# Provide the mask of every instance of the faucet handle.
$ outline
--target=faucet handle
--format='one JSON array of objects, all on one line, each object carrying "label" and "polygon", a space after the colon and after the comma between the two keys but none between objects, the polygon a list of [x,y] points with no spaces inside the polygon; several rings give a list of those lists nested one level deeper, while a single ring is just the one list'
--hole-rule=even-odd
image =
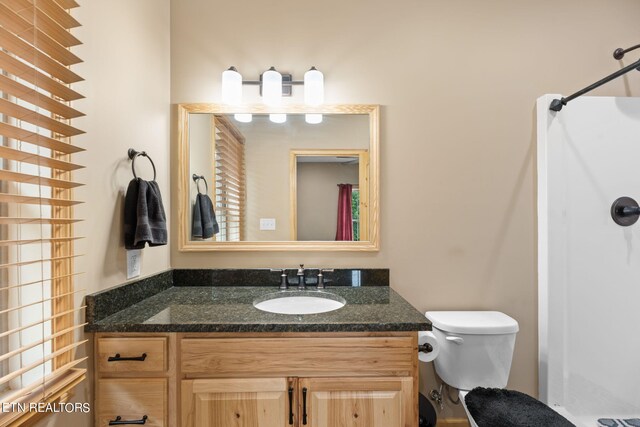
[{"label": "faucet handle", "polygon": [[324,269],[320,268],[318,273],[317,289],[323,289],[325,288],[324,279],[324,273],[330,272],[334,272],[334,269]]},{"label": "faucet handle", "polygon": [[280,291],[281,290],[287,290],[289,285],[287,271],[290,269],[286,268],[281,268],[275,269],[271,268],[270,271],[272,272],[276,272],[281,273]]},{"label": "faucet handle", "polygon": [[298,283],[298,290],[305,290],[306,288],[306,281],[304,264],[299,264],[299,267],[297,271]]}]

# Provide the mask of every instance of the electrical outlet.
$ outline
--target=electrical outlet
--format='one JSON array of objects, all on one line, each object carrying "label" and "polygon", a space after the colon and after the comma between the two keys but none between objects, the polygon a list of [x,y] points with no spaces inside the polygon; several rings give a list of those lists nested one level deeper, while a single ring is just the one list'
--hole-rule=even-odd
[{"label": "electrical outlet", "polygon": [[142,252],[139,248],[135,250],[126,250],[127,256],[127,279],[138,277],[140,275],[141,267],[141,256]]},{"label": "electrical outlet", "polygon": [[267,231],[271,231],[276,230],[276,219],[274,218],[261,218],[260,221],[260,230]]}]

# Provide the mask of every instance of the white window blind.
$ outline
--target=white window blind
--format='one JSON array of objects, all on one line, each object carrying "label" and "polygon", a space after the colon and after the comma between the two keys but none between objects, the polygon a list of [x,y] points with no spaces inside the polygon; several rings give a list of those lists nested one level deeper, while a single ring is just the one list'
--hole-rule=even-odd
[{"label": "white window blind", "polygon": [[[71,32],[81,24],[71,16],[70,10],[79,6],[75,0],[0,0],[0,403],[50,402],[85,378],[85,369],[79,368],[84,359],[75,357],[77,349],[86,341],[75,341],[76,331],[85,325],[74,322],[81,308],[73,305],[80,291],[74,288],[74,259],[79,255],[74,252],[75,237],[73,224],[79,221],[73,214],[73,206],[80,202],[73,199],[73,189],[83,184],[73,180],[73,171],[83,167],[72,162],[72,155],[84,150],[73,143],[73,137],[84,133],[72,125],[72,120],[84,114],[70,106],[72,102],[83,97],[70,86],[82,80],[71,68],[82,61],[71,50],[80,42]],[[22,422],[35,413],[17,411],[0,413],[0,426]]]},{"label": "white window blind", "polygon": [[216,218],[220,228],[220,232],[216,237],[216,241],[244,241],[245,195],[245,164],[244,160],[245,140],[243,136],[239,131],[226,117],[215,115],[214,119],[215,139],[214,160],[215,188],[215,208]]}]

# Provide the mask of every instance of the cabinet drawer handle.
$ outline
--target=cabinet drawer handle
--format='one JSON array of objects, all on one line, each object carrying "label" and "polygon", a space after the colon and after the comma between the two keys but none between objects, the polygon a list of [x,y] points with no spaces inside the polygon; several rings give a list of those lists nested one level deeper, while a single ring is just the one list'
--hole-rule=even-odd
[{"label": "cabinet drawer handle", "polygon": [[144,353],[140,356],[136,357],[121,357],[120,353],[118,353],[114,356],[110,356],[108,359],[108,362],[121,361],[145,361],[147,355],[148,354]]},{"label": "cabinet drawer handle", "polygon": [[291,387],[288,389],[289,405],[289,425],[293,425],[294,421],[293,406],[293,393],[294,389],[295,388]]},{"label": "cabinet drawer handle", "polygon": [[109,425],[142,425],[146,424],[148,417],[149,416],[145,415],[139,420],[122,420],[121,416],[116,416],[115,420],[111,420],[109,421]]},{"label": "cabinet drawer handle", "polygon": [[306,387],[302,389],[303,401],[303,425],[307,425],[307,401],[306,403],[307,397],[307,389]]}]

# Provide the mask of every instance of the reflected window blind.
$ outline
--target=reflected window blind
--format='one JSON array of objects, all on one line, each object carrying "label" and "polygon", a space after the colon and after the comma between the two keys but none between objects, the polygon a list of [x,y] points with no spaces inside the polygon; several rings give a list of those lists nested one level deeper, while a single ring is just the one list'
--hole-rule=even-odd
[{"label": "reflected window blind", "polygon": [[224,116],[214,116],[214,156],[215,208],[216,218],[220,228],[220,232],[216,237],[216,241],[244,241],[245,195],[245,164],[244,159],[245,139],[236,127]]},{"label": "reflected window blind", "polygon": [[[76,351],[87,341],[76,341],[76,332],[84,326],[75,321],[83,307],[73,305],[80,291],[74,288],[74,259],[79,255],[74,252],[74,224],[79,220],[74,217],[73,208],[79,202],[73,199],[73,189],[83,184],[73,180],[73,172],[83,167],[73,162],[72,155],[84,150],[73,143],[73,137],[84,133],[72,125],[73,119],[84,115],[70,104],[83,96],[72,89],[72,84],[83,80],[73,70],[73,65],[81,62],[71,48],[81,43],[71,32],[81,24],[70,13],[78,5],[75,0],[0,0],[0,403],[52,402],[85,378],[85,370],[79,366],[87,358],[76,358]],[[35,413],[15,411],[0,413],[0,426],[22,422]]]}]

